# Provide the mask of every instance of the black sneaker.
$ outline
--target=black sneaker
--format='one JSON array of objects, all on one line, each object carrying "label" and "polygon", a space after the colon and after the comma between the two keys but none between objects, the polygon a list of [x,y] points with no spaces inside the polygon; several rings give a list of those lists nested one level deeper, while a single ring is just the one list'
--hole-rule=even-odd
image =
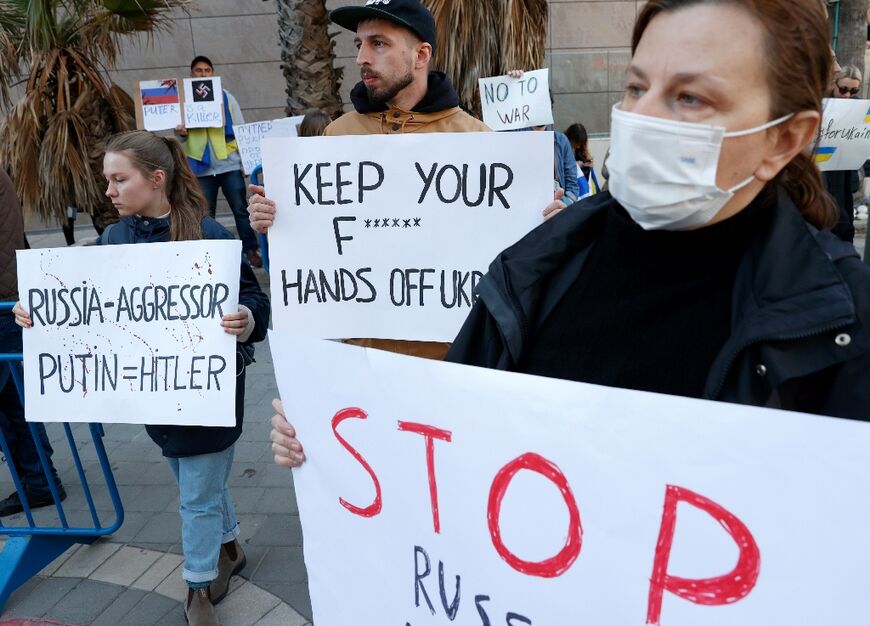
[{"label": "black sneaker", "polygon": [[[24,511],[18,492],[16,491],[0,502],[0,517],[10,516]],[[40,508],[46,506],[54,504],[54,500],[50,491],[40,494],[35,494],[25,491],[30,509]],[[58,486],[58,496],[62,502],[66,497],[66,492],[62,486]]]}]

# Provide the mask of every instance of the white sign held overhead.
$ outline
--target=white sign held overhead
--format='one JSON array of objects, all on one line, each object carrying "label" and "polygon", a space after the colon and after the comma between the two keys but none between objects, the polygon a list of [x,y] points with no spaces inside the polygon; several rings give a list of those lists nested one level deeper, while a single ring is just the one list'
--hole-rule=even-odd
[{"label": "white sign held overhead", "polygon": [[816,155],[816,162],[821,171],[858,170],[870,156],[870,100],[845,99],[825,99],[823,103],[824,109],[820,132],[820,139]]},{"label": "white sign held overhead", "polygon": [[236,340],[220,327],[221,316],[238,310],[240,241],[207,241],[96,246],[80,248],[26,250],[17,252],[19,294],[33,321],[33,327],[23,332],[26,418],[30,421],[99,422],[235,426]]},{"label": "white sign held overhead", "polygon": [[234,126],[234,131],[245,174],[250,175],[257,167],[262,165],[261,140],[266,137],[296,137],[298,133],[298,127],[304,116],[296,116],[292,117],[244,124]]},{"label": "white sign held overhead", "polygon": [[471,625],[558,625],[768,626],[784,624],[864,625],[870,612],[870,536],[868,532],[870,475],[870,424],[603,387],[475,368],[272,333],[270,340],[281,398],[305,448],[306,463],[293,474],[302,525],[314,623],[320,626],[356,624]]},{"label": "white sign held overhead", "polygon": [[412,134],[281,139],[264,138],[262,142],[266,195],[277,203],[277,215],[269,234],[274,328],[322,338],[364,337],[448,342],[457,334],[475,298],[474,288],[496,255],[543,221],[541,210],[553,200],[553,133],[416,133]]},{"label": "white sign held overhead", "polygon": [[206,78],[184,78],[184,120],[186,128],[198,128],[221,127],[225,126],[223,94],[220,77],[210,77]]},{"label": "white sign held overhead", "polygon": [[535,71],[525,72],[521,78],[513,78],[506,75],[479,79],[479,87],[484,123],[495,131],[515,130],[536,126],[553,124],[553,117],[549,86],[549,69],[540,69]]}]

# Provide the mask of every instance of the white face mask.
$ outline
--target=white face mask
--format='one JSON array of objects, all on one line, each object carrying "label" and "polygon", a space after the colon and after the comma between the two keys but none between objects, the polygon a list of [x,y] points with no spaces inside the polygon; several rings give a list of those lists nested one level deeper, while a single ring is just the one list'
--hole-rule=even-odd
[{"label": "white face mask", "polygon": [[754,175],[728,190],[719,189],[715,184],[722,139],[758,133],[790,119],[791,114],[757,127],[728,133],[722,127],[657,118],[623,111],[616,105],[612,111],[611,146],[607,164],[610,194],[625,208],[635,222],[645,229],[687,230],[708,224],[738,191],[751,183]]}]

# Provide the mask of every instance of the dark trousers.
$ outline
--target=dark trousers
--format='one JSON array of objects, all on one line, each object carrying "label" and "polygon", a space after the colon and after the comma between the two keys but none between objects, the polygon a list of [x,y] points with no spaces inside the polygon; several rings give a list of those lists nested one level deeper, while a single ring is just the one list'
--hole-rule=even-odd
[{"label": "dark trousers", "polygon": [[[41,464],[30,428],[24,418],[24,408],[13,378],[10,371],[10,366],[21,372],[21,364],[17,362],[0,362],[0,428],[12,455],[11,461],[26,491],[36,494],[43,494],[49,492],[49,484]],[[0,318],[0,353],[14,353],[21,352],[21,329],[15,324],[11,315],[3,314]],[[49,442],[45,427],[42,423],[33,423],[33,432],[38,439],[46,456],[51,474],[58,487],[61,483],[51,460],[53,450]]]},{"label": "dark trousers", "polygon": [[232,211],[239,236],[242,242],[243,251],[246,252],[258,249],[258,242],[256,234],[251,227],[247,210],[247,196],[244,178],[240,170],[235,170],[218,175],[198,177],[201,189],[206,199],[211,216],[215,217],[218,189],[222,191]]}]

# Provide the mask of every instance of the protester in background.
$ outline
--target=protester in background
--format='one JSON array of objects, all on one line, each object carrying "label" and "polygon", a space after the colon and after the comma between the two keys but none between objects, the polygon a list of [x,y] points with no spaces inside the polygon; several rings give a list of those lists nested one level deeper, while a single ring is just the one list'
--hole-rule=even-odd
[{"label": "protester in background", "polygon": [[847,65],[842,67],[840,72],[836,75],[835,84],[835,97],[844,98],[854,98],[859,97],[862,85],[862,75],[860,70],[854,65]]},{"label": "protester in background", "polygon": [[[575,202],[580,196],[579,182],[575,171],[576,161],[573,157],[573,151],[570,140],[562,133],[554,129],[553,125],[539,125],[519,130],[548,131],[554,131],[554,180],[557,185],[557,190],[561,191],[563,195],[562,199],[566,206]],[[517,80],[523,78],[524,70],[515,70],[507,71],[507,76]],[[550,93],[551,106],[553,103],[553,97]]]},{"label": "protester in background", "polygon": [[578,184],[580,188],[580,196],[581,198],[598,193],[600,189],[593,165],[593,159],[588,147],[588,134],[586,129],[581,123],[574,123],[566,129],[565,134],[571,142],[578,170]]},{"label": "protester in background", "polygon": [[[462,110],[450,79],[444,73],[429,70],[436,43],[435,23],[432,14],[419,0],[393,0],[386,4],[341,7],[330,12],[330,19],[336,24],[354,32],[358,53],[356,60],[362,80],[350,91],[354,110],[346,113],[328,126],[325,131],[326,136],[444,132],[489,131],[488,127]],[[428,358],[442,359],[450,345],[444,343],[373,339],[350,339],[349,343]],[[275,203],[264,196],[264,187],[251,185],[252,196],[248,208],[253,229],[266,233],[274,221]],[[549,216],[565,208],[558,191],[556,199],[544,209],[544,215]]]},{"label": "protester in background", "polygon": [[[256,234],[251,228],[246,209],[246,190],[241,160],[235,139],[234,126],[245,123],[239,104],[233,95],[224,88],[223,99],[225,124],[223,128],[198,128],[186,129],[182,124],[176,128],[176,133],[183,142],[190,166],[197,177],[211,216],[215,218],[218,189],[222,191],[231,209],[244,252],[252,267],[262,267],[262,259]],[[214,67],[209,57],[197,56],[191,61],[190,74],[193,78],[214,77]]]},{"label": "protester in background", "polygon": [[552,125],[531,127],[535,131],[554,131],[554,145],[555,181],[563,191],[563,201],[568,205],[577,201],[580,197],[575,158],[571,143],[566,135],[554,129]]},{"label": "protester in background", "polygon": [[[183,575],[188,587],[185,615],[192,626],[215,625],[218,621],[213,605],[226,595],[230,577],[245,567],[245,556],[237,539],[239,531],[228,486],[235,442],[241,434],[244,409],[245,367],[253,361],[253,343],[265,338],[269,316],[269,303],[246,259],[241,258],[238,312],[225,314],[220,322],[225,332],[237,338],[236,425],[232,427],[146,426],[147,433],[161,449],[179,485],[183,551],[185,559]],[[105,245],[209,239],[232,239],[231,234],[206,214],[207,206],[179,142],[145,131],[131,131],[114,136],[108,143],[104,160],[104,174],[108,182],[107,194],[120,214],[120,221],[105,230],[97,243]],[[16,321],[25,328],[33,326],[30,318],[20,303],[15,307]]]},{"label": "protester in background", "polygon": [[[479,298],[447,357],[454,362],[632,389],[870,421],[870,269],[858,259],[854,249],[822,230],[837,218],[806,147],[817,134],[830,77],[829,26],[818,0],[649,0],[637,16],[623,102],[613,109],[609,193],[602,193],[549,221],[499,256],[479,285]],[[304,450],[276,400],[271,437],[277,464],[294,468],[304,461]],[[717,168],[708,174],[704,155],[717,157]]]},{"label": "protester in background", "polygon": [[[861,182],[859,174],[857,170],[824,171],[823,176],[825,188],[832,197],[839,211],[838,223],[832,228],[832,232],[840,239],[850,243],[854,241],[855,230],[854,225],[854,194],[859,190]],[[834,98],[852,98],[861,91],[861,73],[856,67],[848,65],[843,67],[835,74],[832,83],[832,93]]]},{"label": "protester in background", "polygon": [[323,135],[327,126],[331,123],[331,119],[325,111],[315,108],[306,110],[303,119],[299,126],[298,132],[298,136],[303,137],[315,137]]},{"label": "protester in background", "polygon": [[[15,469],[21,482],[28,506],[32,509],[46,506],[54,503],[48,480],[41,464],[31,430],[25,420],[22,402],[10,368],[15,368],[23,381],[23,370],[20,362],[0,362],[0,428],[11,453],[10,463]],[[13,184],[7,173],[0,168],[0,276],[0,302],[18,301],[16,261],[16,251],[26,248],[23,226],[23,215]],[[7,313],[0,313],[0,353],[22,353],[21,328],[15,325],[13,316]],[[55,483],[61,502],[67,496],[51,460],[53,452],[43,423],[32,423],[30,426],[45,454],[50,474]],[[17,490],[0,502],[0,517],[16,514],[24,510],[20,496]]]}]

